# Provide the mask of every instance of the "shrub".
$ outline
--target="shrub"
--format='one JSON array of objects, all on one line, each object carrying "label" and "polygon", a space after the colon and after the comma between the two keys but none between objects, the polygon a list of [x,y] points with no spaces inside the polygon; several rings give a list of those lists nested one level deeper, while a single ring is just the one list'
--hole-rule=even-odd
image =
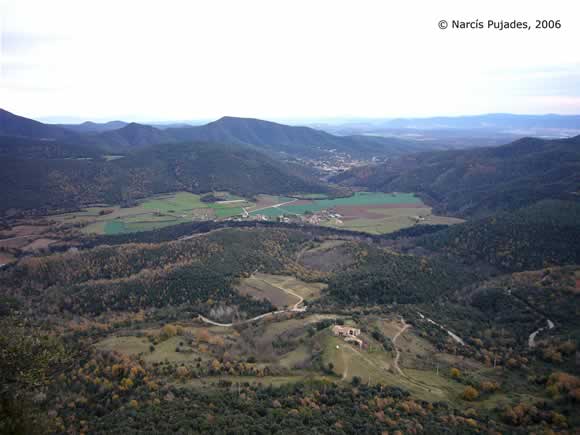
[{"label": "shrub", "polygon": [[473,387],[469,386],[464,389],[462,396],[463,400],[472,401],[478,398],[479,394],[478,390]]},{"label": "shrub", "polygon": [[177,333],[177,329],[174,325],[168,324],[167,324],[163,327],[161,336],[165,339],[175,336]]}]

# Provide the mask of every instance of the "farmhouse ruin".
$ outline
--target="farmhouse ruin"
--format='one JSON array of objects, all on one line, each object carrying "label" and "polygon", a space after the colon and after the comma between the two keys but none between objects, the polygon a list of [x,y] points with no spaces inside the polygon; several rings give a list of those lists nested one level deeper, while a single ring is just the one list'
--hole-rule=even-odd
[{"label": "farmhouse ruin", "polygon": [[346,337],[357,337],[361,333],[360,329],[344,326],[338,325],[334,325],[332,329],[332,331],[335,336]]},{"label": "farmhouse ruin", "polygon": [[359,338],[357,338],[361,332],[359,328],[353,328],[345,326],[338,325],[334,325],[332,329],[333,335],[340,337],[343,337],[346,342],[356,343],[361,349],[363,346],[363,341]]}]

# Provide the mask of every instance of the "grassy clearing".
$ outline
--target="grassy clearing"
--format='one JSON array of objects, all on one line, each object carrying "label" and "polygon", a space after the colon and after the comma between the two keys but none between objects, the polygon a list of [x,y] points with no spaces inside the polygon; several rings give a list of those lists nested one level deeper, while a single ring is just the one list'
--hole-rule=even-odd
[{"label": "grassy clearing", "polygon": [[290,369],[294,369],[297,365],[312,358],[312,354],[311,353],[306,345],[300,345],[300,346],[284,355],[279,361],[279,365],[286,368]]},{"label": "grassy clearing", "polygon": [[409,391],[416,398],[435,401],[442,400],[449,400],[459,394],[454,382],[432,372],[416,370],[403,370],[406,375],[402,376],[395,371],[393,365],[393,353],[384,351],[367,352],[349,344],[337,337],[332,336],[330,331],[324,331],[321,335],[321,342],[323,347],[322,360],[325,366],[332,362],[334,372],[345,381],[349,381],[357,375],[363,383],[378,383],[399,386]]},{"label": "grassy clearing", "polygon": [[141,205],[144,209],[151,210],[158,210],[162,212],[183,212],[198,208],[206,208],[208,204],[201,201],[199,195],[192,194],[188,192],[178,192],[173,194],[160,196],[144,201]]},{"label": "grassy clearing", "polygon": [[[153,351],[151,351],[151,344],[147,337],[143,336],[111,336],[97,343],[95,347],[100,350],[107,351],[114,351],[122,354],[133,355],[141,354],[144,361],[148,363],[166,362],[193,362],[196,358],[200,357],[204,360],[211,359],[210,355],[200,352],[194,348],[191,349],[186,346],[180,346],[184,341],[184,337],[175,336],[167,339],[155,345]],[[180,347],[182,351],[176,353],[176,347]]]},{"label": "grassy clearing", "polygon": [[321,292],[328,286],[323,283],[308,283],[291,276],[281,275],[273,275],[258,273],[254,275],[254,277],[265,282],[271,284],[269,285],[280,287],[288,290],[300,296],[306,301],[312,301],[320,298]]},{"label": "grassy clearing", "polygon": [[312,301],[320,298],[321,292],[328,285],[321,283],[308,283],[291,276],[256,273],[250,277],[243,279],[237,287],[238,292],[258,300],[268,300],[276,307],[280,308],[289,307],[300,301],[294,294],[300,296],[306,301]]},{"label": "grassy clearing", "polygon": [[243,295],[249,296],[257,300],[267,300],[273,305],[278,308],[282,308],[287,307],[296,303],[300,300],[296,297],[287,293],[277,286],[271,285],[267,280],[257,276],[253,276],[242,280],[242,281],[237,287],[238,292]]},{"label": "grassy clearing", "polygon": [[149,352],[149,341],[146,337],[128,336],[111,336],[97,343],[95,347],[100,350],[115,351],[123,354],[132,355]]},{"label": "grassy clearing", "polygon": [[322,360],[326,367],[330,362],[333,367],[333,371],[344,380],[348,381],[357,375],[363,382],[378,383],[384,382],[389,376],[390,361],[391,359],[386,352],[375,352],[371,354],[360,350],[341,339],[332,335],[329,330],[325,330],[321,335],[321,342],[323,347]]},{"label": "grassy clearing", "polygon": [[[222,218],[236,216],[241,215],[243,212],[242,207],[238,206],[240,204],[236,204],[236,206],[222,206],[217,205],[213,207],[212,207],[215,214],[218,218]],[[242,203],[245,204],[251,204],[249,203]]]}]

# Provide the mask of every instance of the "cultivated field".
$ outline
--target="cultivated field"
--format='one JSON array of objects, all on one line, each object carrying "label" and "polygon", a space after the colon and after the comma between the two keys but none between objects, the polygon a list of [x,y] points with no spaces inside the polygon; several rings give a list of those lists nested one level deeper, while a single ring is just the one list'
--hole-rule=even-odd
[{"label": "cultivated field", "polygon": [[418,224],[453,224],[463,222],[459,219],[442,217],[432,215],[431,208],[426,206],[415,194],[402,193],[358,192],[349,197],[329,199],[315,194],[294,199],[290,198],[262,196],[256,207],[248,210],[251,215],[263,215],[271,218],[285,216],[299,216],[318,213],[325,211],[332,215],[321,221],[322,225],[377,234],[387,233]]},{"label": "cultivated field", "polygon": [[242,207],[249,207],[254,204],[241,198],[224,192],[213,193],[224,199],[218,202],[207,203],[200,200],[201,196],[185,192],[179,192],[171,194],[154,196],[143,200],[136,206],[125,208],[117,206],[107,206],[91,207],[79,212],[65,214],[54,217],[60,222],[78,224],[83,226],[83,232],[90,234],[116,234],[150,230],[192,221],[193,220],[210,220],[239,215],[242,213]]},{"label": "cultivated field", "polygon": [[251,277],[242,279],[240,283],[236,286],[237,291],[243,295],[249,296],[257,300],[267,300],[278,309],[288,308],[300,302],[301,298],[307,301],[312,301],[319,298],[322,290],[326,287],[326,284],[320,283],[307,283],[291,276],[283,275],[273,275],[261,273],[255,273]]}]

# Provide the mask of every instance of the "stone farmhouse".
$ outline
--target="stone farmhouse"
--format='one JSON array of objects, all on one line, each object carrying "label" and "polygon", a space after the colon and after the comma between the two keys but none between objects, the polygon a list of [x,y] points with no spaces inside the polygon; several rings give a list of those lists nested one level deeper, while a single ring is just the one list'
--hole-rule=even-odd
[{"label": "stone farmhouse", "polygon": [[357,345],[362,349],[364,342],[359,338],[357,338],[361,333],[360,329],[351,327],[338,325],[333,325],[332,331],[335,336],[341,337],[347,342],[353,343]]},{"label": "stone farmhouse", "polygon": [[349,326],[334,325],[332,329],[332,331],[335,336],[346,337],[357,337],[361,333],[360,329],[348,327]]}]

